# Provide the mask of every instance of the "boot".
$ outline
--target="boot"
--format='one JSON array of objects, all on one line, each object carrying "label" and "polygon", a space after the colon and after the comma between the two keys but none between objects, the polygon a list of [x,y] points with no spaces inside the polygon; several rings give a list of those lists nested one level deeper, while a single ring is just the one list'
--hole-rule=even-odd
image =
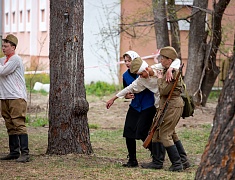
[{"label": "boot", "polygon": [[128,152],[128,156],[127,156],[129,159],[127,163],[122,165],[124,167],[138,167],[138,162],[136,158],[136,140],[133,138],[126,138],[126,144]]},{"label": "boot", "polygon": [[172,164],[170,168],[169,167],[169,171],[182,171],[183,169],[183,168],[180,156],[177,149],[175,145],[167,147],[166,148],[167,152],[170,160]]},{"label": "boot", "polygon": [[0,158],[0,160],[11,160],[19,158],[20,154],[19,138],[18,135],[9,135],[9,146],[10,152],[7,156]]},{"label": "boot", "polygon": [[21,156],[15,161],[19,162],[23,162],[21,163],[29,162],[29,155],[28,140],[28,135],[26,134],[21,134],[20,136],[19,134],[20,146]]},{"label": "boot", "polygon": [[129,159],[127,163],[122,165],[124,167],[138,167],[138,162],[136,158],[136,154],[130,154],[128,155]]},{"label": "boot", "polygon": [[175,143],[175,144],[181,158],[182,166],[183,164],[183,169],[186,169],[190,167],[191,166],[188,160],[187,155],[182,144],[180,140],[176,142]]},{"label": "boot", "polygon": [[152,143],[152,162],[148,163],[145,163],[141,165],[142,168],[151,169],[161,169],[163,168],[163,164],[165,157],[165,148],[162,143],[158,142],[154,143]]}]

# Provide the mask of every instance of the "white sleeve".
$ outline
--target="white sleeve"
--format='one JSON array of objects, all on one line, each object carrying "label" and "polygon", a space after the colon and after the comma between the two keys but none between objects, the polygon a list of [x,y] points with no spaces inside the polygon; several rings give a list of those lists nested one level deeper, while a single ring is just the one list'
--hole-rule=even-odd
[{"label": "white sleeve", "polygon": [[159,70],[163,70],[164,68],[161,63],[158,63],[151,66],[151,67],[154,73],[153,77],[154,76],[157,76],[157,71]]},{"label": "white sleeve", "polygon": [[181,63],[180,59],[176,58],[171,64],[170,67],[174,68],[175,69],[179,69]]},{"label": "white sleeve", "polygon": [[15,70],[19,64],[19,61],[16,59],[10,58],[8,62],[6,64],[2,65],[0,63],[0,75],[4,75],[5,76],[10,74],[15,71]]},{"label": "white sleeve", "polygon": [[131,82],[133,83],[131,84],[122,90],[118,93],[115,95],[119,98],[124,98],[126,94],[131,92],[132,93],[138,93],[144,90],[145,89],[147,88],[141,83],[141,80],[139,76],[135,81]]}]

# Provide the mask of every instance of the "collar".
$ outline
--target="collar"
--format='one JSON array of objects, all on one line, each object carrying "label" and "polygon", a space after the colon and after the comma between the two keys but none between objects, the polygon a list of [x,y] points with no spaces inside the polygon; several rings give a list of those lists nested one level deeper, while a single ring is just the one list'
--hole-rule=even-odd
[{"label": "collar", "polygon": [[10,58],[11,57],[16,54],[14,53],[11,54],[7,56],[6,57],[6,61],[5,59],[4,64],[6,64]]}]

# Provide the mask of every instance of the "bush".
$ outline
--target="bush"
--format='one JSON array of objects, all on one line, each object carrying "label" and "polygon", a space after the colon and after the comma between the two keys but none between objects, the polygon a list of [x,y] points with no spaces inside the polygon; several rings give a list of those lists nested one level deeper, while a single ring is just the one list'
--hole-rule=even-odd
[{"label": "bush", "polygon": [[217,100],[219,98],[221,91],[222,90],[212,90],[209,95],[208,99],[211,100]]},{"label": "bush", "polygon": [[25,76],[26,86],[28,90],[32,90],[34,85],[36,82],[40,82],[44,84],[49,84],[50,82],[50,78],[49,74],[45,74],[47,73],[43,74],[26,74]]},{"label": "bush", "polygon": [[113,84],[109,84],[105,82],[103,82],[99,81],[95,83],[91,83],[90,85],[85,85],[86,90],[86,94],[89,95],[95,95],[100,97],[101,96],[109,95],[115,92],[120,89],[120,86]]}]

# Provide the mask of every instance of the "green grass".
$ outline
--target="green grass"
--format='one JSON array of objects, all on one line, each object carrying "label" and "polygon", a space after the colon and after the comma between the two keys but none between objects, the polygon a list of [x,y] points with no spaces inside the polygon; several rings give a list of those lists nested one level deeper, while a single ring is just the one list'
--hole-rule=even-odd
[{"label": "green grass", "polygon": [[90,85],[85,85],[87,95],[94,95],[99,97],[109,95],[121,89],[120,86],[112,84],[106,83],[107,82],[97,81],[99,82],[88,84]]},{"label": "green grass", "polygon": [[[45,155],[47,147],[47,128],[29,126],[29,145],[32,161],[21,166],[21,165],[12,161],[5,162],[0,161],[1,170],[0,179],[79,179],[111,179],[124,180],[128,179],[143,180],[155,179],[170,180],[193,180],[194,178],[197,167],[194,162],[202,153],[206,144],[211,127],[208,125],[204,126],[200,126],[197,128],[183,128],[179,129],[179,134],[187,152],[190,160],[193,166],[189,169],[180,173],[167,171],[167,168],[171,165],[167,156],[164,165],[164,169],[160,170],[151,170],[139,168],[123,168],[120,163],[126,161],[127,151],[125,145],[125,141],[122,136],[122,129],[107,130],[99,128],[95,129],[91,129],[90,135],[91,143],[93,148],[94,154],[87,156],[85,155],[71,154],[60,156],[52,155]],[[151,160],[149,152],[142,147],[142,142],[137,140],[137,156],[139,163],[148,162]],[[2,126],[0,128],[0,143],[5,146],[0,150],[0,154],[8,152],[6,129]]]}]

